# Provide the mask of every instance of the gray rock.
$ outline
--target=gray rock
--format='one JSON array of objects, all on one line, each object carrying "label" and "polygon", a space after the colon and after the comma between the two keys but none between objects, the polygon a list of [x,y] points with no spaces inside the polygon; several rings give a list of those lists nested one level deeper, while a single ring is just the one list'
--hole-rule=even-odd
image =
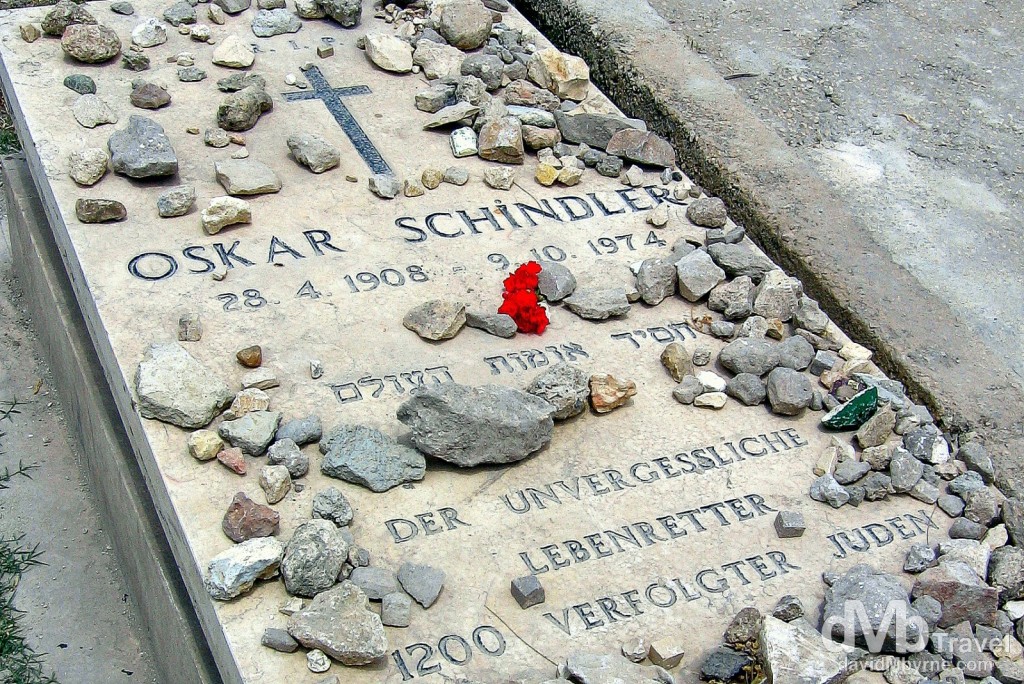
[{"label": "gray rock", "polygon": [[122,44],[116,32],[108,27],[102,25],[82,24],[71,24],[65,29],[61,41],[61,48],[67,56],[79,62],[90,64],[97,64],[109,61],[121,53]]},{"label": "gray rock", "polygon": [[296,651],[298,647],[298,642],[285,630],[277,628],[267,628],[264,632],[261,638],[261,645],[276,651],[286,653],[292,653]]},{"label": "gray rock", "polygon": [[970,471],[958,476],[951,481],[948,486],[949,492],[958,496],[967,501],[974,493],[988,489],[981,475],[973,471]]},{"label": "gray rock", "polygon": [[90,77],[83,74],[74,74],[67,76],[63,81],[63,85],[81,95],[92,94],[96,94],[96,85],[94,80]]},{"label": "gray rock", "polygon": [[1024,500],[1017,497],[1013,497],[1005,500],[1003,507],[1003,521],[1006,527],[1009,537],[1013,544],[1019,547],[1024,547]]},{"label": "gray rock", "polygon": [[708,307],[713,311],[721,312],[726,320],[731,321],[743,320],[751,315],[753,309],[754,289],[753,281],[748,276],[741,276],[730,281],[721,283],[709,292]]},{"label": "gray rock", "polygon": [[691,374],[682,379],[680,383],[673,391],[673,398],[677,401],[685,405],[691,405],[699,395],[704,392],[703,386],[697,378]]},{"label": "gray rock", "polygon": [[822,312],[817,302],[804,295],[800,297],[799,303],[793,315],[793,321],[796,326],[807,330],[815,334],[820,335],[824,334],[827,329],[829,321],[827,315]]},{"label": "gray rock", "polygon": [[793,511],[780,511],[777,515],[774,521],[774,525],[778,538],[794,538],[803,536],[806,529],[806,524],[801,513]]},{"label": "gray rock", "polygon": [[941,604],[935,599],[929,596],[923,596],[914,600],[911,604],[912,607],[922,619],[924,619],[930,630],[934,630],[941,618],[942,610]]},{"label": "gray rock", "polygon": [[726,682],[735,680],[741,676],[745,669],[749,669],[754,662],[750,655],[722,646],[711,651],[703,661],[700,671],[702,681],[713,681]]},{"label": "gray rock", "polygon": [[400,568],[398,574],[398,580],[404,590],[424,608],[430,608],[437,600],[443,588],[446,578],[445,573],[441,570],[428,565],[417,564],[406,562]]},{"label": "gray rock", "polygon": [[933,548],[924,544],[913,544],[909,550],[905,559],[903,568],[906,573],[917,574],[922,572],[935,564],[937,559],[937,554]]},{"label": "gray rock", "polygon": [[176,27],[183,25],[191,25],[197,23],[197,14],[195,8],[186,0],[179,0],[166,9],[163,13],[163,19],[168,23]]},{"label": "gray rock", "polygon": [[551,417],[556,420],[564,420],[582,413],[586,410],[589,394],[589,375],[574,365],[564,363],[560,363],[543,372],[534,379],[526,389],[526,392],[547,402],[555,409]]},{"label": "gray rock", "polygon": [[890,493],[893,493],[892,489],[891,480],[889,476],[879,472],[871,472],[858,484],[864,487],[865,491],[865,500],[872,501],[878,501],[886,499]]},{"label": "gray rock", "polygon": [[[286,546],[280,570],[287,590],[292,596],[313,597],[331,588],[335,583],[348,556],[349,546],[334,523],[326,520],[315,519],[306,522],[299,526]],[[294,636],[298,637],[289,626],[289,632]],[[299,638],[304,645],[308,645]]]},{"label": "gray rock", "polygon": [[839,463],[835,469],[833,476],[839,484],[844,485],[851,484],[859,480],[870,472],[871,468],[869,464],[853,459],[845,459]]},{"label": "gray rock", "polygon": [[241,132],[248,131],[254,127],[263,113],[270,111],[273,107],[273,101],[265,91],[255,85],[250,85],[228,95],[218,108],[217,113],[217,124],[226,131]]},{"label": "gray rock", "polygon": [[660,168],[673,167],[676,162],[675,150],[669,142],[655,133],[627,128],[614,133],[608,143],[606,150],[609,154],[641,164]]},{"label": "gray rock", "polygon": [[469,176],[468,170],[462,167],[453,166],[445,169],[443,176],[443,180],[444,182],[459,186],[463,186],[468,182]]},{"label": "gray rock", "polygon": [[799,414],[810,405],[813,394],[813,389],[809,380],[803,373],[787,368],[776,368],[768,374],[767,387],[767,395],[772,411],[780,415],[794,416]]},{"label": "gray rock", "polygon": [[671,261],[653,258],[644,260],[641,264],[636,277],[636,283],[642,300],[647,304],[653,306],[657,305],[673,294],[676,287],[676,267]]},{"label": "gray rock", "polygon": [[288,147],[296,161],[306,167],[314,173],[322,173],[340,164],[340,154],[339,150],[319,135],[312,133],[300,133],[289,136],[286,142]]},{"label": "gray rock", "polygon": [[930,596],[938,601],[942,606],[942,616],[938,624],[940,628],[950,627],[966,620],[974,624],[991,624],[995,618],[999,603],[999,591],[986,585],[971,566],[960,560],[940,559],[940,563],[920,574],[913,588],[912,595],[916,599],[922,596]]},{"label": "gray rock", "polygon": [[962,515],[965,507],[965,503],[960,497],[950,494],[939,496],[936,503],[949,517],[956,518]]},{"label": "gray rock", "polygon": [[411,309],[405,316],[403,320],[403,325],[423,338],[434,341],[450,339],[456,336],[466,323],[466,314],[465,305],[459,302],[439,300],[430,300]]},{"label": "gray rock", "polygon": [[[474,54],[466,57],[461,64],[461,75],[466,76],[474,76],[483,81],[488,91],[494,91],[501,87],[505,66],[499,56],[484,54]],[[552,119],[550,128],[554,126],[554,120],[550,112],[543,112]],[[522,123],[532,123],[527,120]]]},{"label": "gray rock", "polygon": [[418,110],[430,113],[436,113],[445,107],[451,104],[454,96],[454,88],[442,86],[433,86],[430,89],[417,93],[415,97],[415,105]]},{"label": "gray rock", "polygon": [[544,589],[538,578],[534,575],[529,575],[516,578],[511,581],[511,594],[523,610],[541,604],[545,602],[546,598]]},{"label": "gray rock", "polygon": [[799,336],[794,336],[785,339],[777,346],[779,357],[779,365],[785,367],[800,371],[806,370],[811,364],[815,356],[815,351],[812,345],[803,338]]},{"label": "gray rock", "polygon": [[466,325],[471,328],[483,330],[489,334],[506,339],[510,339],[515,336],[518,328],[515,320],[505,314],[499,314],[466,312]]},{"label": "gray rock", "polygon": [[343,27],[348,28],[357,26],[361,22],[362,4],[361,0],[317,0],[318,3],[329,16]]},{"label": "gray rock", "polygon": [[992,551],[989,566],[988,583],[999,590],[1001,603],[1024,598],[1024,549],[1013,546],[1003,546]]},{"label": "gray rock", "polygon": [[724,202],[718,197],[703,197],[695,200],[688,205],[686,212],[687,219],[693,224],[708,228],[720,228],[725,226],[728,217]]},{"label": "gray rock", "polygon": [[896,424],[896,415],[890,406],[883,406],[876,411],[874,415],[859,428],[856,434],[857,441],[862,448],[869,448],[879,446],[885,443],[892,434]]},{"label": "gray rock", "polygon": [[253,87],[257,90],[264,91],[266,88],[266,82],[264,78],[258,74],[248,73],[235,73],[230,76],[217,80],[217,88],[223,92],[232,93],[237,92],[249,87]]},{"label": "gray rock", "polygon": [[760,644],[765,673],[774,684],[830,684],[843,681],[849,673],[848,668],[856,658],[852,648],[830,644],[805,620],[798,620],[788,623],[767,615],[758,638]]},{"label": "gray rock", "polygon": [[988,532],[988,528],[965,518],[961,517],[953,521],[949,529],[948,534],[951,539],[966,539],[978,541],[984,538],[985,534]]},{"label": "gray rock", "polygon": [[424,125],[424,129],[428,130],[440,128],[458,124],[465,120],[472,120],[480,111],[480,107],[465,101],[460,101],[455,104],[445,107],[439,111]]},{"label": "gray rock", "polygon": [[131,114],[127,127],[112,134],[108,141],[108,148],[111,155],[112,168],[115,172],[137,179],[175,175],[178,170],[178,161],[170,142],[160,125],[148,118]]},{"label": "gray rock", "polygon": [[251,4],[251,0],[213,0],[213,4],[219,7],[228,14],[238,14],[250,8]]},{"label": "gray rock", "polygon": [[680,259],[676,264],[676,270],[680,295],[688,301],[693,302],[698,301],[725,279],[725,272],[715,264],[711,257],[705,251],[695,250]]},{"label": "gray rock", "polygon": [[330,521],[340,527],[347,526],[353,520],[353,510],[347,499],[341,491],[334,487],[329,487],[316,495],[313,500],[313,508],[312,515],[314,519],[322,519]]},{"label": "gray rock", "polygon": [[259,9],[251,24],[251,28],[256,37],[269,37],[297,32],[301,29],[302,23],[298,17],[285,8],[277,9]]},{"label": "gray rock", "polygon": [[767,273],[776,269],[775,265],[765,256],[747,242],[736,244],[721,243],[710,245],[707,251],[716,264],[730,277],[748,276],[756,283],[760,282]]},{"label": "gray rock", "polygon": [[393,199],[399,195],[402,191],[402,183],[396,176],[389,174],[373,174],[368,179],[368,185],[370,190],[377,196],[383,199]]},{"label": "gray rock", "polygon": [[229,159],[215,162],[216,179],[223,187],[226,193],[233,196],[246,196],[280,192],[282,185],[277,175],[269,166],[253,159]]},{"label": "gray rock", "polygon": [[288,438],[275,441],[267,450],[268,462],[272,465],[281,465],[286,467],[291,478],[296,479],[305,476],[309,469],[309,457],[302,453],[295,442]]},{"label": "gray rock", "polygon": [[728,381],[725,392],[730,396],[738,400],[746,406],[754,406],[763,402],[766,396],[766,390],[765,383],[761,380],[759,376],[749,373],[740,373]]},{"label": "gray rock", "polygon": [[474,50],[484,44],[490,35],[493,22],[491,12],[480,0],[453,0],[444,5],[439,18],[437,29],[440,34],[449,44],[462,50]]},{"label": "gray rock", "polygon": [[411,438],[416,447],[424,453],[463,467],[468,467],[486,463],[512,463],[523,459],[548,444],[553,432],[552,405],[542,399],[517,389],[495,386],[467,387],[453,382],[438,386],[417,388],[412,391],[412,397],[399,407],[396,417],[412,429]]},{"label": "gray rock", "polygon": [[983,525],[990,527],[998,521],[1001,509],[1000,498],[991,490],[987,488],[972,491],[965,495],[965,504],[964,517]]},{"label": "gray rock", "polygon": [[47,35],[60,38],[68,26],[75,24],[97,24],[96,20],[84,6],[68,0],[61,0],[44,17],[41,23],[42,32]]},{"label": "gray rock", "polygon": [[819,376],[824,372],[828,370],[832,370],[841,360],[839,356],[834,352],[826,350],[817,350],[808,370],[812,375]]},{"label": "gray rock", "polygon": [[186,214],[191,209],[195,202],[196,194],[194,186],[190,185],[179,185],[162,192],[157,201],[158,215],[165,218],[181,216]]},{"label": "gray rock", "polygon": [[[831,638],[838,640],[844,639],[850,630],[858,645],[868,646],[865,637],[877,634],[882,626],[886,626],[885,637],[882,646],[883,652],[894,652],[898,644],[916,643],[922,635],[918,622],[913,620],[891,620],[891,605],[902,605],[908,616],[915,616],[908,595],[896,576],[878,571],[868,565],[859,564],[840,576],[825,593],[822,620],[827,624],[832,623]],[[862,608],[864,612],[852,625],[844,619],[849,602],[857,607],[858,613]],[[868,624],[862,624],[865,616]]]},{"label": "gray rock", "polygon": [[399,627],[408,627],[411,622],[411,598],[403,592],[394,592],[385,596],[382,601],[381,612],[381,620],[384,626]]},{"label": "gray rock", "polygon": [[613,178],[618,178],[622,172],[623,168],[623,162],[620,158],[609,155],[606,155],[597,162],[595,169],[600,175]]},{"label": "gray rock", "polygon": [[769,319],[778,319],[784,322],[791,320],[802,295],[802,285],[799,280],[790,277],[780,270],[772,270],[767,273],[755,292],[753,309],[754,313]]},{"label": "gray rock", "polygon": [[709,245],[722,242],[733,244],[741,242],[746,235],[745,229],[739,226],[728,226],[715,229],[707,229],[705,235],[705,244]]},{"label": "gray rock", "polygon": [[227,385],[190,355],[179,343],[150,345],[136,371],[135,387],[139,410],[142,416],[173,424],[186,429],[199,429],[210,423],[220,410],[231,402],[233,395]]},{"label": "gray rock", "polygon": [[554,116],[550,111],[536,107],[526,107],[514,105],[508,105],[507,110],[509,115],[519,119],[522,125],[546,129],[554,129],[556,125]]},{"label": "gray rock", "polygon": [[912,456],[905,449],[897,448],[893,452],[889,465],[889,472],[893,489],[897,493],[907,493],[918,483],[924,471],[924,465]]},{"label": "gray rock", "polygon": [[[642,120],[625,118],[620,116],[592,113],[570,114],[555,110],[554,114],[557,126],[564,140],[573,143],[583,143],[593,148],[606,149],[613,135],[619,131],[627,129],[646,130],[646,124]],[[619,162],[621,171],[621,158]]]},{"label": "gray rock", "polygon": [[322,424],[319,416],[312,414],[304,418],[291,420],[282,424],[278,429],[275,440],[290,440],[300,446],[318,441],[322,438]]},{"label": "gray rock", "polygon": [[[1017,661],[1013,661],[1007,658],[1000,658],[994,663],[993,672],[993,677],[988,678],[998,681],[1001,684],[1024,684],[1024,663]],[[985,684],[995,684],[992,682],[985,682]]]},{"label": "gray rock", "polygon": [[239,419],[224,421],[220,426],[218,433],[226,441],[251,456],[259,456],[263,454],[274,438],[281,418],[281,413],[273,411],[255,411],[246,414]]},{"label": "gray rock", "polygon": [[582,318],[590,320],[602,320],[612,317],[625,316],[629,311],[631,306],[627,298],[625,289],[621,287],[611,288],[579,288],[570,296],[563,301],[569,309]]},{"label": "gray rock", "polygon": [[994,478],[994,467],[991,459],[987,454],[984,445],[977,441],[972,441],[960,447],[957,453],[957,458],[963,461],[967,466],[969,470],[976,472],[980,475],[986,484],[991,484]]},{"label": "gray rock", "polygon": [[399,585],[394,573],[381,568],[361,567],[355,567],[348,579],[361,589],[368,599],[372,601],[380,601],[387,595],[399,591]]},{"label": "gray rock", "polygon": [[731,342],[723,348],[718,357],[722,366],[734,373],[748,373],[758,376],[762,376],[774,370],[779,364],[780,359],[779,350],[779,345],[762,339],[746,338],[740,338]]},{"label": "gray rock", "polygon": [[274,537],[260,537],[233,545],[216,556],[209,562],[204,584],[210,596],[216,600],[227,601],[248,592],[258,580],[272,578],[277,574],[284,552],[284,545]]},{"label": "gray rock", "polygon": [[710,327],[710,331],[713,336],[722,339],[730,339],[735,333],[736,329],[736,325],[729,321],[713,321]]},{"label": "gray rock", "polygon": [[917,500],[930,505],[935,504],[940,494],[939,489],[935,486],[923,479],[922,479],[909,491],[910,496]]},{"label": "gray rock", "polygon": [[735,616],[723,634],[723,640],[728,644],[735,647],[744,649],[749,648],[758,637],[763,625],[763,618],[760,612],[754,607],[747,607],[740,610]]},{"label": "gray rock", "polygon": [[827,503],[834,508],[839,508],[849,502],[850,498],[850,493],[840,485],[831,474],[826,474],[813,481],[810,488],[810,497],[816,501]]},{"label": "gray rock", "polygon": [[321,465],[321,472],[325,475],[364,486],[375,492],[383,492],[405,483],[421,480],[425,473],[426,463],[422,455],[415,450],[397,443],[379,431],[368,427],[340,425],[333,429],[320,443],[320,451],[326,455]]},{"label": "gray rock", "polygon": [[904,446],[915,458],[933,465],[944,463],[950,459],[950,455],[948,445],[941,433],[934,425],[924,425],[904,434],[903,439]]},{"label": "gray rock", "polygon": [[387,651],[387,640],[380,618],[370,610],[366,597],[358,587],[349,581],[343,581],[335,588],[318,594],[308,607],[292,616],[287,627],[289,633],[305,647],[319,649],[342,664],[353,666],[368,664],[384,656]]},{"label": "gray rock", "polygon": [[772,612],[772,616],[785,622],[791,622],[796,619],[803,617],[805,613],[803,605],[798,597],[791,595],[785,595],[777,603]]}]

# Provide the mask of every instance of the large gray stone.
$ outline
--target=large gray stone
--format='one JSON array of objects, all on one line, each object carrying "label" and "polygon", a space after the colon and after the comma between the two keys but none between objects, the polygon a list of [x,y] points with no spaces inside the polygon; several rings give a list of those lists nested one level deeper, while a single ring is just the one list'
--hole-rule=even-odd
[{"label": "large gray stone", "polygon": [[223,186],[226,193],[233,196],[245,196],[279,192],[282,185],[276,173],[268,166],[254,159],[247,158],[222,160],[215,163],[216,180]]},{"label": "large gray stone", "polygon": [[465,467],[488,463],[510,463],[519,461],[550,443],[553,430],[553,406],[542,399],[517,389],[498,386],[469,387],[455,383],[448,383],[433,387],[421,387],[413,390],[412,397],[399,407],[396,417],[412,429],[411,438],[416,447],[425,454]]},{"label": "large gray stone", "polygon": [[646,125],[644,121],[637,119],[629,119],[621,116],[592,113],[570,114],[559,111],[554,111],[556,123],[564,140],[573,143],[583,143],[592,148],[606,149],[613,135],[620,130],[629,129],[646,130]]},{"label": "large gray stone", "polygon": [[352,666],[368,664],[384,656],[387,651],[387,639],[379,616],[371,611],[366,597],[360,589],[351,582],[344,581],[335,588],[318,594],[308,607],[294,614],[289,621],[287,628],[289,633],[306,648],[319,649],[342,664]]},{"label": "large gray stone", "polygon": [[719,267],[730,277],[748,276],[756,283],[760,282],[767,273],[777,268],[774,263],[747,242],[736,243],[738,244],[720,243],[713,244],[708,247],[708,253]]},{"label": "large gray stone", "polygon": [[281,413],[273,411],[255,411],[246,414],[239,419],[224,421],[219,428],[219,435],[233,446],[240,448],[246,454],[253,456],[262,455],[273,440],[280,422]]},{"label": "large gray stone", "polygon": [[374,567],[356,567],[352,571],[348,579],[362,590],[368,599],[372,601],[379,601],[389,594],[399,591],[398,581],[394,572]]},{"label": "large gray stone", "polygon": [[924,465],[912,456],[905,449],[897,448],[893,452],[889,465],[889,472],[893,489],[898,493],[907,493],[918,483],[924,471]]},{"label": "large gray stone", "polygon": [[251,4],[251,0],[213,0],[213,3],[219,7],[228,14],[238,14],[250,8]]},{"label": "large gray stone", "polygon": [[426,466],[424,457],[414,449],[401,445],[382,433],[372,428],[356,425],[340,425],[331,430],[320,443],[320,448],[325,457],[321,465],[321,472],[325,475],[364,486],[375,492],[383,492],[405,483],[422,480]]},{"label": "large gray stone", "polygon": [[217,124],[226,131],[241,132],[248,131],[254,127],[262,114],[273,109],[273,101],[263,89],[255,85],[251,85],[229,94],[219,106],[217,112]]},{"label": "large gray stone", "polygon": [[[909,597],[896,576],[879,571],[867,564],[859,564],[838,577],[826,591],[822,619],[826,625],[831,625],[830,637],[842,641],[852,635],[858,645],[875,649],[869,639],[880,633],[880,629],[885,626],[884,640],[880,645],[884,652],[896,652],[897,647],[918,642],[921,636],[920,622],[910,619],[903,621],[891,619],[890,607],[894,606],[906,612],[897,613],[911,617],[917,616],[910,604]],[[851,621],[850,616],[858,616]],[[866,616],[867,624],[862,623]]]},{"label": "large gray stone", "polygon": [[347,499],[341,491],[334,487],[329,487],[316,495],[313,500],[313,518],[328,520],[340,527],[346,526],[353,520],[353,510]]},{"label": "large gray stone", "polygon": [[318,441],[322,438],[322,423],[319,416],[312,414],[304,418],[291,420],[281,424],[274,439],[279,440],[289,439],[299,446]]},{"label": "large gray stone", "polygon": [[564,300],[565,305],[572,311],[582,318],[590,320],[602,320],[612,317],[624,316],[628,313],[631,307],[624,288],[620,287],[598,289],[592,288],[579,288],[570,296]]},{"label": "large gray stone", "polygon": [[798,415],[811,404],[813,396],[813,388],[808,378],[804,374],[789,368],[778,367],[769,373],[767,384],[767,392],[769,403],[773,412],[782,415],[793,416]]},{"label": "large gray stone", "polygon": [[175,175],[178,170],[178,161],[173,148],[162,127],[154,121],[143,116],[131,115],[127,127],[112,134],[108,141],[112,167],[115,172],[137,179]]},{"label": "large gray stone", "polygon": [[139,410],[142,416],[173,424],[186,429],[195,429],[203,427],[210,423],[220,410],[231,402],[233,395],[228,386],[177,343],[150,345],[136,371],[135,387]]},{"label": "large gray stone", "polygon": [[787,623],[771,616],[766,616],[759,637],[762,659],[766,673],[773,684],[837,684],[849,676],[848,667],[855,657],[853,648],[826,643],[818,632],[807,621],[799,620]]},{"label": "large gray stone", "polygon": [[251,28],[254,34],[259,37],[267,37],[298,32],[302,26],[302,22],[290,10],[283,8],[276,9],[260,9],[251,23]]},{"label": "large gray stone", "polygon": [[721,312],[726,320],[733,321],[742,320],[751,315],[752,311],[755,289],[752,280],[746,276],[741,276],[727,282],[720,283],[709,293],[708,306],[712,311]]},{"label": "large gray stone", "polygon": [[41,23],[42,32],[47,35],[59,38],[63,35],[67,27],[74,24],[97,24],[96,20],[84,6],[70,0],[61,0],[45,15]]},{"label": "large gray stone", "polygon": [[1024,598],[1024,549],[1012,546],[1004,546],[994,550],[991,555],[988,574],[988,582],[1000,591],[1000,601],[1005,602]]},{"label": "large gray stone", "polygon": [[637,273],[636,282],[642,301],[646,304],[653,306],[657,305],[673,294],[676,286],[677,275],[675,265],[669,260],[654,258],[643,260]]},{"label": "large gray stone", "polygon": [[539,261],[542,271],[538,275],[538,291],[547,301],[554,302],[561,301],[573,294],[577,286],[576,278],[567,267],[559,263],[548,261]]},{"label": "large gray stone", "polygon": [[267,451],[268,461],[270,465],[282,465],[287,469],[291,478],[296,479],[306,475],[309,468],[309,458],[301,452],[298,446],[292,439],[279,439],[272,444]]},{"label": "large gray stone", "polygon": [[826,473],[812,482],[809,492],[811,498],[817,501],[827,503],[834,508],[839,508],[846,504],[850,499],[850,494],[843,486],[839,484],[831,474]]},{"label": "large gray stone", "polygon": [[777,344],[762,339],[748,338],[741,338],[731,342],[723,348],[719,355],[719,361],[723,367],[735,373],[748,373],[758,376],[762,376],[770,372],[778,366],[780,361],[779,349]]},{"label": "large gray stone", "polygon": [[259,579],[270,579],[277,574],[284,552],[284,545],[274,537],[260,537],[236,544],[216,556],[209,562],[204,582],[208,593],[216,600],[229,600],[249,591]]},{"label": "large gray stone", "polygon": [[555,409],[551,416],[556,420],[564,420],[582,413],[586,410],[589,393],[589,374],[572,364],[560,363],[543,372],[534,379],[526,389],[528,393],[538,397],[549,403]]},{"label": "large gray stone", "polygon": [[802,337],[798,336],[792,336],[784,340],[778,345],[779,361],[779,365],[796,370],[801,371],[806,370],[814,359],[815,355],[815,351],[812,345]]},{"label": "large gray stone", "polygon": [[798,279],[788,277],[782,270],[772,270],[767,273],[755,292],[753,312],[769,319],[776,318],[784,322],[791,320],[802,296],[802,285]]},{"label": "large gray stone", "polygon": [[287,591],[295,596],[312,597],[332,587],[335,583],[348,556],[349,546],[338,527],[331,521],[319,519],[313,519],[299,526],[286,546],[280,569]]},{"label": "large gray stone", "polygon": [[406,562],[400,568],[398,574],[398,580],[404,590],[424,608],[430,608],[437,600],[443,588],[446,578],[444,571],[428,565]]},{"label": "large gray stone", "polygon": [[416,333],[422,338],[433,341],[450,339],[456,336],[466,324],[466,308],[464,304],[456,301],[436,300],[430,300],[411,309],[403,319],[403,326]]},{"label": "large gray stone", "polygon": [[948,628],[966,620],[974,624],[992,624],[995,619],[999,604],[999,590],[988,586],[980,579],[974,569],[964,561],[941,559],[939,565],[926,570],[919,576],[912,590],[912,596],[916,599],[922,596],[930,596],[938,601],[942,606],[942,616],[938,624],[939,628]]},{"label": "large gray stone", "polygon": [[484,44],[490,35],[492,24],[492,18],[491,11],[479,0],[451,0],[445,3],[439,17],[438,31],[449,44],[462,50],[474,50]]},{"label": "large gray stone", "polygon": [[725,279],[725,272],[717,266],[707,252],[700,250],[695,250],[680,259],[676,264],[679,292],[684,299],[691,302],[697,302]]}]

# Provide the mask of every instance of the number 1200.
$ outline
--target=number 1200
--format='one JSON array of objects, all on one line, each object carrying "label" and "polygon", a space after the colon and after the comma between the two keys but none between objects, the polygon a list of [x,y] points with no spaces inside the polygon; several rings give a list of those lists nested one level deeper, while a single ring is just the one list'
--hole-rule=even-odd
[{"label": "number 1200", "polygon": [[[413,664],[416,674],[412,673],[401,651],[396,650],[391,653],[391,657],[402,676],[403,682],[442,671],[442,662],[431,662],[435,657],[435,650],[444,660],[453,665],[464,666],[472,660],[473,649],[468,641],[459,635],[446,635],[440,639],[436,647],[425,643],[416,643],[405,647],[405,653]],[[472,634],[472,642],[481,653],[493,657],[499,657],[505,652],[506,644],[504,637],[495,627],[485,625],[477,627]]]}]

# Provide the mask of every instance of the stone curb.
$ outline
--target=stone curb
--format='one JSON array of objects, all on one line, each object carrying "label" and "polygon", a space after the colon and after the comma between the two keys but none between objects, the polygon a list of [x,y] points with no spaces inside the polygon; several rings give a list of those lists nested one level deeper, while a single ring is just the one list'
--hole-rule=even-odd
[{"label": "stone curb", "polygon": [[516,7],[561,48],[587,60],[593,80],[628,115],[646,119],[650,127],[673,142],[684,172],[727,203],[731,215],[780,266],[803,281],[807,291],[846,333],[875,352],[875,363],[907,386],[908,393],[927,405],[953,435],[973,429],[982,435],[997,467],[997,483],[1007,495],[1024,496],[1024,393],[1019,378],[944,302],[923,288],[876,243],[845,202],[768,128],[709,64],[693,52],[645,0],[517,0]]}]

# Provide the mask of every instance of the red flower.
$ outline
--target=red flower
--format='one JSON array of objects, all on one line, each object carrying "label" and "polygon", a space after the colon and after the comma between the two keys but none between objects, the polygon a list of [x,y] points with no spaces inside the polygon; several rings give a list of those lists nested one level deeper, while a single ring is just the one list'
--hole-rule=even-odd
[{"label": "red flower", "polygon": [[542,269],[538,263],[530,261],[520,266],[514,273],[504,280],[503,305],[498,309],[498,313],[509,315],[514,319],[520,332],[540,334],[544,331],[549,323],[546,309],[539,305],[537,290],[539,283],[538,276]]}]

